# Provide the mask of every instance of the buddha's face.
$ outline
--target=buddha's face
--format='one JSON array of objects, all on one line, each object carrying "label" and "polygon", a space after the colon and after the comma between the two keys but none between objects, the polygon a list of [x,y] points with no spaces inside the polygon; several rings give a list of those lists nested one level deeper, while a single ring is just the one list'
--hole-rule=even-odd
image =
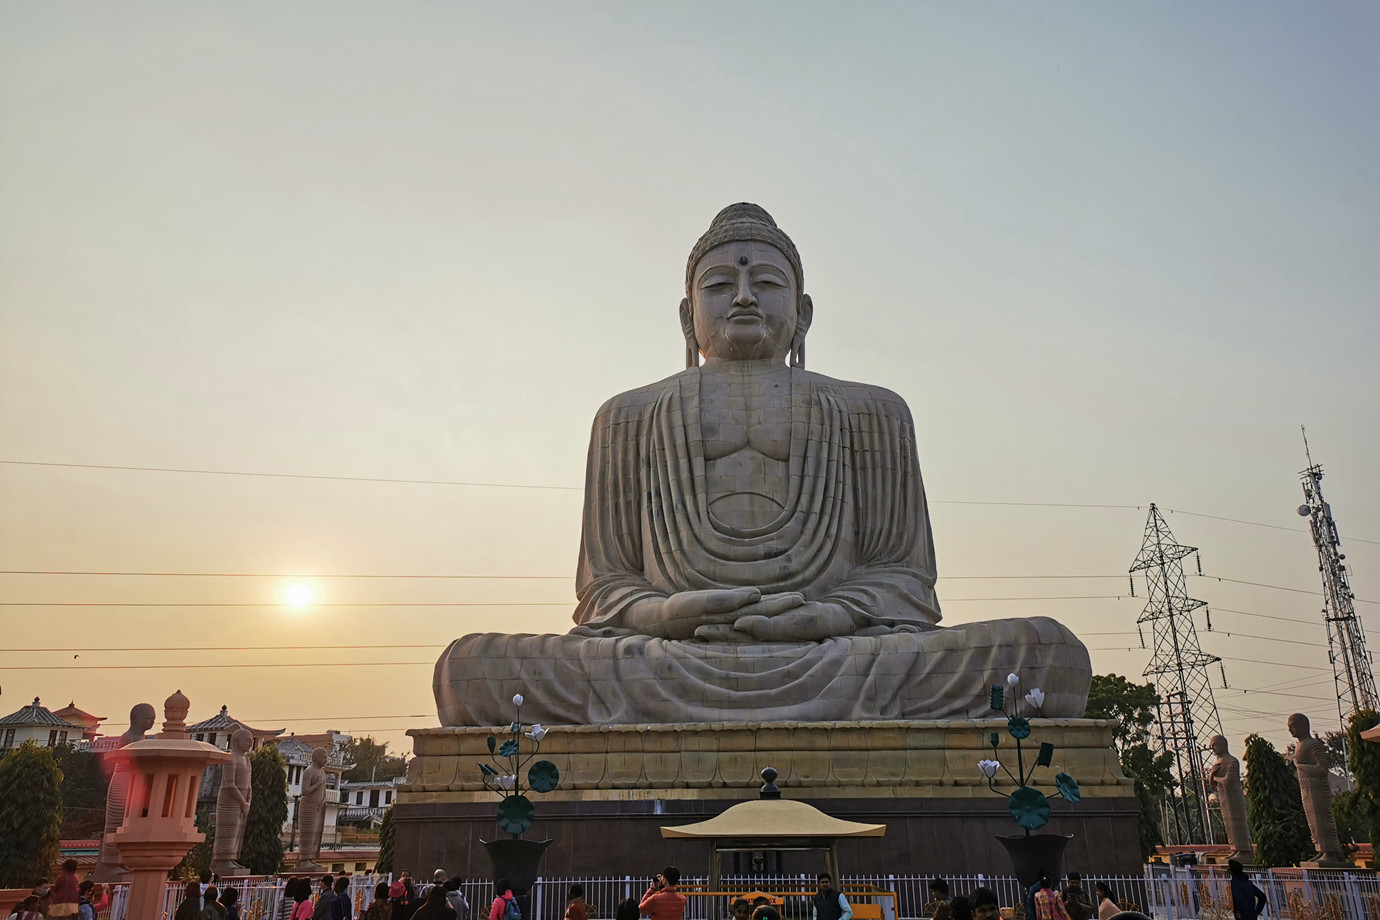
[{"label": "buddha's face", "polygon": [[1210,749],[1219,757],[1224,757],[1228,751],[1228,742],[1222,735],[1214,735],[1210,741]]},{"label": "buddha's face", "polygon": [[743,241],[726,243],[709,250],[696,265],[692,279],[690,295],[695,334],[700,349],[706,356],[735,360],[775,358],[782,359],[789,353],[797,325],[800,296],[791,264],[781,252],[766,243]]},{"label": "buddha's face", "polygon": [[1301,713],[1296,713],[1289,716],[1287,723],[1288,730],[1293,737],[1301,740],[1309,737],[1310,733],[1310,726],[1308,718]]}]

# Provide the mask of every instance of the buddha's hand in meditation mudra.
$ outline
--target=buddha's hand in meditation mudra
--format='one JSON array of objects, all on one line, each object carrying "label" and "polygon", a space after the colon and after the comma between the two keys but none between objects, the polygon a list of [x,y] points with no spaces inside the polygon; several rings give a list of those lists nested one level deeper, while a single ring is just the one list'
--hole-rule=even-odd
[{"label": "buddha's hand in meditation mudra", "polygon": [[855,633],[856,625],[850,613],[839,605],[826,602],[808,601],[801,592],[787,592],[763,595],[757,587],[685,591],[663,598],[646,598],[633,604],[628,613],[629,626],[641,634],[679,640],[695,638],[710,641],[728,641],[754,639],[764,641],[812,641]]}]

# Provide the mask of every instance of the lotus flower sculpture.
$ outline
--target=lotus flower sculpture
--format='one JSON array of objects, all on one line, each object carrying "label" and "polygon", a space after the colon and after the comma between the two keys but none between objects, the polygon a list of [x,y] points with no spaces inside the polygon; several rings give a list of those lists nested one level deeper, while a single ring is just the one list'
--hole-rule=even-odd
[{"label": "lotus flower sculpture", "polygon": [[[527,771],[527,783],[525,788],[521,779],[521,770],[537,756],[541,741],[550,731],[538,723],[529,725],[526,733],[520,715],[523,698],[520,693],[513,696],[516,715],[510,726],[510,737],[500,742],[494,734],[486,738],[491,762],[478,762],[485,787],[499,794],[501,798],[497,811],[499,828],[517,838],[532,825],[535,811],[531,802],[524,793],[524,789],[542,793],[550,792],[559,784],[558,768],[548,760],[535,761]],[[525,750],[520,739],[524,735],[530,742],[530,749]]]},{"label": "lotus flower sculpture", "polygon": [[[1015,741],[1017,770],[1014,774],[998,759],[999,732],[991,732],[988,737],[993,757],[978,762],[979,771],[986,777],[990,790],[1008,798],[1008,812],[1026,834],[1045,826],[1050,816],[1050,800],[1033,786],[1032,780],[1036,767],[1050,767],[1054,750],[1053,744],[1041,743],[1033,763],[1026,769],[1022,742],[1031,736],[1032,728],[1028,716],[1038,716],[1045,698],[1041,690],[1035,687],[1024,695],[1025,715],[1020,711],[1019,703],[1013,700],[1011,711],[1006,708],[1007,687],[991,686],[990,703],[992,709],[1007,717],[1007,732]],[[1076,803],[1081,796],[1077,783],[1068,773],[1060,772],[1054,776],[1054,785],[1059,795],[1067,801]],[[1017,786],[1015,791],[1007,794],[996,789],[997,772],[1004,772]],[[1012,672],[1006,680],[1014,698],[1020,677]]]}]

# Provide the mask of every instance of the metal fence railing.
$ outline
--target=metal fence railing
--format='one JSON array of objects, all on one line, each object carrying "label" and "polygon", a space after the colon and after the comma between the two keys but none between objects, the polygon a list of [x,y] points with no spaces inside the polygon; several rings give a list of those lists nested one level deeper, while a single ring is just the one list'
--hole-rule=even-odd
[{"label": "metal fence railing", "polygon": [[[1370,873],[1318,870],[1264,870],[1250,874],[1269,900],[1269,916],[1283,920],[1380,920],[1380,878]],[[1205,920],[1231,917],[1228,875],[1218,867],[1173,868],[1153,865],[1141,876],[1083,875],[1083,886],[1091,892],[1097,881],[1110,885],[1122,907],[1136,909],[1160,920]],[[538,878],[531,892],[531,920],[561,920],[570,884],[580,883],[597,920],[611,920],[621,900],[641,898],[649,881],[641,876]],[[902,920],[924,917],[931,876],[909,875],[844,876],[840,885],[851,900],[873,900],[881,905],[884,920]],[[797,893],[814,889],[813,877],[800,875],[724,876],[719,891],[797,892],[782,901],[782,920],[810,920],[810,899]],[[222,879],[222,885],[239,890],[241,920],[281,920],[283,878]],[[1025,896],[1017,879],[1007,876],[944,876],[952,895],[967,895],[980,886],[992,889],[1003,907],[1013,908],[1019,917]],[[727,914],[727,896],[695,895],[706,886],[704,877],[684,877],[681,888],[690,895],[684,920],[719,920]],[[468,879],[460,887],[471,907],[471,920],[487,920],[494,895],[492,883],[483,879]],[[388,875],[352,875],[350,892],[357,919],[372,901],[374,884],[393,879]],[[172,920],[184,892],[186,882],[168,882],[160,920]],[[107,920],[124,920],[129,886],[116,885]],[[865,889],[895,894],[894,905],[890,897],[869,898]]]}]

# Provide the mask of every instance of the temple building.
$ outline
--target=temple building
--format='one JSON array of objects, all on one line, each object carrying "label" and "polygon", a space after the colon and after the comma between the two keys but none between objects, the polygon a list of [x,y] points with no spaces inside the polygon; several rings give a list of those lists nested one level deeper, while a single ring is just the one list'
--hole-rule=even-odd
[{"label": "temple building", "polygon": [[32,741],[41,746],[52,747],[65,743],[78,743],[84,740],[85,727],[62,717],[42,706],[39,698],[35,697],[32,703],[0,719],[0,750],[7,750],[21,745],[26,741]]}]

